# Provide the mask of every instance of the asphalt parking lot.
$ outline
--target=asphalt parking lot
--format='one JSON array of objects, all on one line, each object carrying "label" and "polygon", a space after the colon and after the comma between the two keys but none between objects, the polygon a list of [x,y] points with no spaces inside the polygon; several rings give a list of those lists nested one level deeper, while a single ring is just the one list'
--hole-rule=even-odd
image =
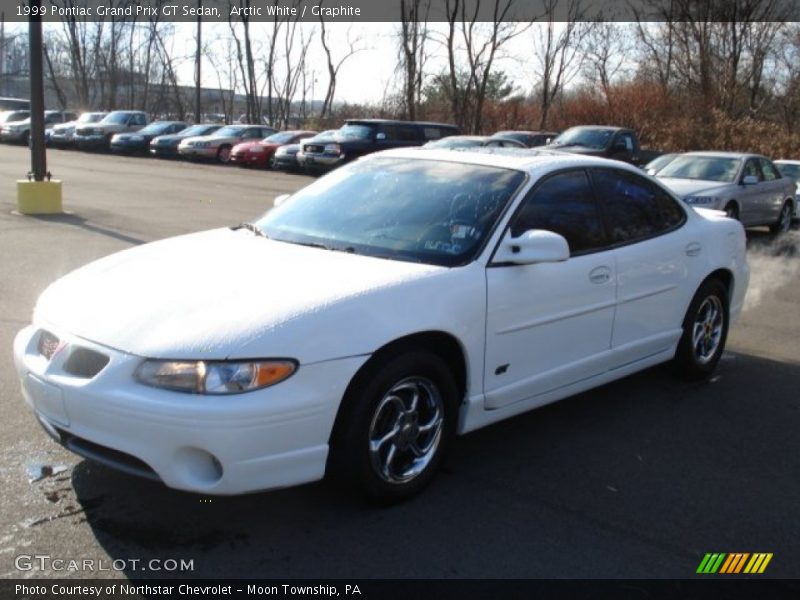
[{"label": "asphalt parking lot", "polygon": [[[250,220],[270,208],[274,197],[308,183],[308,177],[210,165],[50,150],[48,169],[64,182],[64,216],[36,218],[17,215],[14,181],[30,170],[27,148],[0,145],[0,428],[2,503],[0,518],[0,577],[157,577],[161,576],[291,578],[691,578],[706,552],[774,552],[764,577],[800,577],[800,341],[800,236],[796,230],[777,242],[761,231],[749,235],[753,285],[744,315],[733,331],[717,375],[707,383],[689,384],[674,380],[665,368],[656,368],[460,438],[433,487],[405,505],[381,509],[365,506],[319,483],[281,491],[228,498],[210,498],[174,491],[84,461],[51,443],[24,405],[12,364],[11,344],[16,331],[28,324],[35,299],[51,280],[91,260],[151,240]],[[122,571],[18,570],[20,556],[43,555],[66,560],[127,561]],[[151,571],[143,567],[152,559],[192,560],[193,570],[184,572]]]}]

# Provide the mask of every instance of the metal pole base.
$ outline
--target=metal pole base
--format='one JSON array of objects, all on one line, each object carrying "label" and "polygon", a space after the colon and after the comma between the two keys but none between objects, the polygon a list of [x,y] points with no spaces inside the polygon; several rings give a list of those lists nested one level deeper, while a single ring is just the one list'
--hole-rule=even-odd
[{"label": "metal pole base", "polygon": [[55,214],[62,213],[62,182],[58,180],[44,181],[17,180],[17,204],[19,213],[28,215],[43,214]]}]

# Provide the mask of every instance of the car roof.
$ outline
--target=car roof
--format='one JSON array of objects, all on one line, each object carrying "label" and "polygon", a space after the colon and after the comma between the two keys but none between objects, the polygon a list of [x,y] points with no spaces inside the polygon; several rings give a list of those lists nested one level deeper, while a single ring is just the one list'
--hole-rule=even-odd
[{"label": "car roof", "polygon": [[780,159],[773,161],[776,164],[800,165],[800,160],[786,159]]},{"label": "car roof", "polygon": [[407,121],[386,119],[368,118],[364,119],[356,118],[351,119],[346,119],[345,123],[385,124],[400,125],[423,126],[431,126],[452,128],[457,129],[456,125],[438,122],[416,121]]},{"label": "car roof", "polygon": [[701,156],[719,158],[733,158],[738,159],[755,157],[760,158],[765,158],[763,155],[751,153],[734,152],[724,151],[697,151],[693,152],[684,153],[684,156]]},{"label": "car roof", "polygon": [[550,170],[554,168],[587,167],[587,166],[610,167],[629,171],[643,175],[643,171],[635,166],[617,160],[573,154],[554,150],[486,148],[475,149],[470,147],[462,150],[446,150],[432,149],[421,154],[416,148],[401,148],[371,154],[361,160],[369,160],[379,157],[391,157],[433,160],[502,168],[512,169],[534,174],[542,170]]}]

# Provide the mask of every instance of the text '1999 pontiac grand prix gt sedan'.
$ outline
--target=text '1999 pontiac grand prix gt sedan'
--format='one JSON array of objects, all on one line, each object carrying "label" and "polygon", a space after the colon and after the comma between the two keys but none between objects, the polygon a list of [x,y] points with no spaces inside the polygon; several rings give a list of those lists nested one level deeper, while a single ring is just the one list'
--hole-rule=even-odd
[{"label": "text '1999 pontiac grand prix gt sedan'", "polygon": [[720,212],[689,209],[656,181],[635,168],[616,161],[546,152],[512,156],[470,152],[395,150],[366,157],[329,174],[284,200],[255,222],[150,243],[103,258],[57,280],[39,297],[32,323],[15,337],[15,360],[25,398],[48,433],[76,453],[175,488],[209,494],[234,494],[311,482],[329,474],[384,502],[414,495],[431,480],[453,437],[669,360],[685,377],[702,378],[716,369],[730,324],[739,314],[749,279],[743,227]]}]

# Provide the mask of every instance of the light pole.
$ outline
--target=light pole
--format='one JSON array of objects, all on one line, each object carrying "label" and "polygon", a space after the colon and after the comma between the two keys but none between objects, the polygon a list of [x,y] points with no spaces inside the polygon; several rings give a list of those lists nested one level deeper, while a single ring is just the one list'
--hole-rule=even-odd
[{"label": "light pole", "polygon": [[43,69],[42,18],[42,0],[30,0],[29,33],[29,53],[31,124],[30,136],[31,150],[31,169],[26,180],[17,180],[17,197],[18,211],[23,214],[49,214],[62,212],[62,193],[60,181],[51,181],[47,169],[44,136],[44,92]]}]

